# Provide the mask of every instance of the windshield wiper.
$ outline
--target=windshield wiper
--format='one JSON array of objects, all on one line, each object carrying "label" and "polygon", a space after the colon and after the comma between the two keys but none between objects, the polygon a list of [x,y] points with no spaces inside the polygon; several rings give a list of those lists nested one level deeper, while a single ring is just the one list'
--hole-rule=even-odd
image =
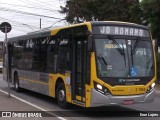
[{"label": "windshield wiper", "polygon": [[112,40],[113,42],[117,47],[116,49],[120,54],[124,56],[125,65],[126,67],[126,60],[124,47],[122,42],[122,49],[120,46],[117,42],[112,36],[108,36],[109,40]]},{"label": "windshield wiper", "polygon": [[[111,36],[108,36],[109,40],[110,40],[114,41],[112,42],[118,47],[116,48],[118,52],[122,55],[125,55],[124,49],[122,49],[115,39]],[[123,46],[123,48],[124,48],[124,47]]]},{"label": "windshield wiper", "polygon": [[102,54],[98,55],[98,59],[99,57],[101,61],[102,60],[106,66],[108,65],[106,61],[102,55],[100,55]]},{"label": "windshield wiper", "polygon": [[[135,44],[134,44],[133,48],[131,48],[131,53],[133,56],[136,53],[137,50],[137,47],[140,39],[140,37],[138,37],[138,39],[137,38]],[[131,46],[132,47],[132,46]]]},{"label": "windshield wiper", "polygon": [[131,55],[132,65],[133,67],[133,55],[136,53],[138,44],[140,39],[142,38],[138,37],[136,40],[136,41],[133,47],[132,46],[131,44]]}]

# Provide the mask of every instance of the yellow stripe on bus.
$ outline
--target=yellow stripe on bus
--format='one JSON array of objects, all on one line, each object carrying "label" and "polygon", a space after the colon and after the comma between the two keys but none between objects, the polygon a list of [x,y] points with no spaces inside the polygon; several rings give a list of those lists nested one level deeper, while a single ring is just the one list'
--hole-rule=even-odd
[{"label": "yellow stripe on bus", "polygon": [[46,85],[48,85],[48,83],[40,82],[37,80],[33,80],[26,78],[21,77],[18,79],[23,80],[36,83]]}]

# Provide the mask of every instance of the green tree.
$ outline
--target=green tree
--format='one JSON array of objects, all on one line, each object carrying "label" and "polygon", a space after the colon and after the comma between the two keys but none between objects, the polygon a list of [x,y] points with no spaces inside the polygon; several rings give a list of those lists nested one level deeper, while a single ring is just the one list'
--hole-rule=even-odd
[{"label": "green tree", "polygon": [[[141,6],[143,10],[145,22],[145,24],[149,26],[152,32],[153,37],[159,39],[159,40],[160,41],[160,0],[144,0],[141,2]],[[160,44],[160,42],[159,41],[159,44]]]},{"label": "green tree", "polygon": [[66,14],[66,20],[70,23],[78,23],[86,21],[95,21],[99,20],[100,21],[105,20],[118,21],[122,21],[138,23],[142,23],[142,13],[143,13],[140,7],[139,0],[66,0],[66,5],[65,7],[61,7],[61,11],[59,12]]}]

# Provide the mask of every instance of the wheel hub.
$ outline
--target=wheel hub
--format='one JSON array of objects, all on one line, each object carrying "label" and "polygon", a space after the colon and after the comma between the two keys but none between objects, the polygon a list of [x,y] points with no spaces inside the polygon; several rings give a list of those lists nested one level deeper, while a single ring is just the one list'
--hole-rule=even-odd
[{"label": "wheel hub", "polygon": [[60,101],[64,101],[65,99],[65,95],[64,90],[60,90],[59,93],[59,99]]},{"label": "wheel hub", "polygon": [[18,83],[16,81],[15,86],[17,90],[18,88]]}]

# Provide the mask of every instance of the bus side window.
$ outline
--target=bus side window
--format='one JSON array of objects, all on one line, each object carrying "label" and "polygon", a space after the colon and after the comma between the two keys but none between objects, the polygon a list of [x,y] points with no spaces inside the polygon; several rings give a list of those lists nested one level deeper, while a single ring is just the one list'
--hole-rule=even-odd
[{"label": "bus side window", "polygon": [[15,67],[19,68],[23,68],[22,53],[23,55],[23,45],[22,44],[24,43],[20,42],[15,42],[13,46],[13,54],[14,58],[12,59],[14,59],[13,63]]},{"label": "bus side window", "polygon": [[33,42],[34,43],[33,46],[33,59],[32,66],[32,70],[38,70],[39,68],[39,48],[38,43],[37,45],[34,39]]},{"label": "bus side window", "polygon": [[58,59],[58,71],[63,72],[67,71],[65,70],[70,71],[71,70],[70,55],[71,50],[70,52],[70,46],[68,42],[69,39],[65,39],[65,43],[63,40],[60,44],[59,52]]},{"label": "bus side window", "polygon": [[47,46],[46,41],[47,40],[46,37],[41,37],[43,38],[35,38],[33,41],[33,56],[32,69],[36,71],[45,71],[46,69],[46,55],[47,49],[46,51]]},{"label": "bus side window", "polygon": [[55,37],[51,38],[51,40],[48,46],[47,51],[47,71],[52,73],[56,71],[56,66],[57,56],[56,58],[57,54],[58,45],[57,47],[56,42],[57,38],[53,38]]}]

